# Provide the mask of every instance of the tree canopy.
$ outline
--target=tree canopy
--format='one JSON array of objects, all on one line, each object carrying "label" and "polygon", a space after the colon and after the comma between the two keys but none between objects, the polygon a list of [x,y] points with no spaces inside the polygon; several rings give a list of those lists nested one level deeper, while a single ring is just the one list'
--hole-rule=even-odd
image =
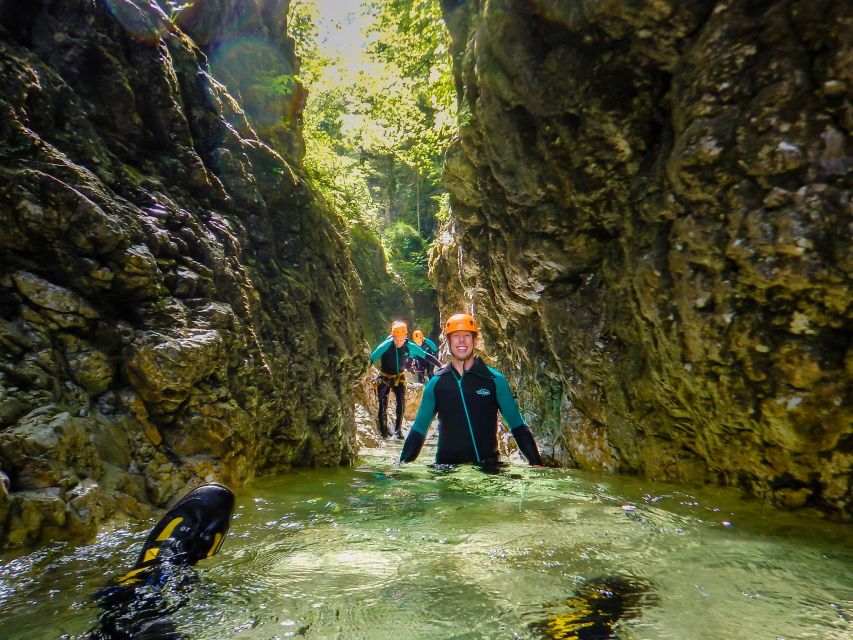
[{"label": "tree canopy", "polygon": [[440,183],[443,154],[455,130],[455,100],[448,38],[438,0],[363,0],[361,16],[365,22],[362,58],[345,60],[322,41],[319,28],[323,10],[316,0],[298,0],[291,5],[288,32],[294,39],[301,66],[299,79],[310,92],[303,118],[303,133],[306,144],[305,167],[314,186],[351,225],[363,225],[375,231],[382,240],[390,270],[401,278],[404,288],[414,297],[418,324],[432,325],[436,298],[427,278],[427,252],[439,218],[447,212],[447,198]]}]

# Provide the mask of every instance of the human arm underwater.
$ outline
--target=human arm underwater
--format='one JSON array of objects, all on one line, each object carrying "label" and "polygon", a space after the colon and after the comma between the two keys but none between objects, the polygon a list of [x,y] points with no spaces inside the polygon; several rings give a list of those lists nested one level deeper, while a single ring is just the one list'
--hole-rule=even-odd
[{"label": "human arm underwater", "polygon": [[422,399],[417,412],[415,420],[405,440],[399,462],[401,463],[414,461],[421,452],[427,431],[436,413],[434,389],[438,381],[438,377],[434,377],[429,380],[424,388]]},{"label": "human arm underwater", "polygon": [[542,466],[542,461],[535,441],[528,427],[520,413],[511,392],[508,382],[502,374],[492,369],[495,374],[496,395],[500,411],[507,423],[511,428],[511,432],[517,443],[519,450],[531,466]]}]

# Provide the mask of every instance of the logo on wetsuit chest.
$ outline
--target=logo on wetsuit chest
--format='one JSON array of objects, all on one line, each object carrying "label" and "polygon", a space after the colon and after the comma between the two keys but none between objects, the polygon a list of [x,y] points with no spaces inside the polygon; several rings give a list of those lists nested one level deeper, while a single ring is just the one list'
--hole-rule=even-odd
[{"label": "logo on wetsuit chest", "polygon": [[488,396],[492,393],[487,389],[485,388],[481,388],[477,390],[474,392],[481,396]]}]

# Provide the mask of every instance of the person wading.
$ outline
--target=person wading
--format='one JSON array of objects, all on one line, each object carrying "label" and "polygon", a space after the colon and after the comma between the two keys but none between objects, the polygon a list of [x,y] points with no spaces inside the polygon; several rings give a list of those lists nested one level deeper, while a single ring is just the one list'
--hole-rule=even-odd
[{"label": "person wading", "polygon": [[401,463],[410,462],[418,458],[432,419],[437,415],[439,432],[435,462],[441,464],[476,463],[485,467],[496,465],[499,461],[497,415],[499,410],[510,428],[520,451],[530,465],[540,466],[542,462],[534,438],[519,411],[506,378],[498,371],[488,366],[474,354],[478,333],[477,322],[470,314],[455,314],[447,320],[444,331],[449,345],[451,360],[449,364],[438,369],[426,385],[414,423],[406,438],[400,458]]},{"label": "person wading", "polygon": [[405,370],[411,357],[420,357],[427,360],[431,359],[438,364],[442,364],[416,344],[408,340],[408,327],[403,321],[393,321],[391,334],[373,350],[369,359],[380,368],[377,380],[378,413],[377,418],[379,434],[384,438],[390,437],[387,422],[387,407],[389,392],[394,391],[396,403],[395,438],[402,439],[402,423],[405,404],[406,379]]},{"label": "person wading", "polygon": [[[411,359],[413,373],[415,373],[418,382],[422,384],[433,376],[435,366],[432,361],[426,359],[419,356],[416,356]],[[433,341],[426,337],[421,329],[417,329],[412,333],[412,338],[414,342],[432,356],[437,357],[438,347]]]}]

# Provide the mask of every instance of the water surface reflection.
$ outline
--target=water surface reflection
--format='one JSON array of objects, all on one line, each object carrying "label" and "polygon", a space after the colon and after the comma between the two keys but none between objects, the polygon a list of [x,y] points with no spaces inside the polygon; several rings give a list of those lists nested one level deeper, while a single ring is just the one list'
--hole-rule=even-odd
[{"label": "water surface reflection", "polygon": [[[394,639],[472,639],[560,637],[580,615],[581,601],[611,576],[632,594],[625,598],[612,632],[621,639],[850,639],[853,604],[853,551],[849,527],[807,516],[770,510],[720,489],[691,490],[633,479],[571,471],[513,466],[494,476],[473,468],[437,469],[420,463],[394,468],[399,444],[366,452],[355,468],[300,470],[237,490],[237,508],[228,539],[219,555],[198,565],[199,579],[187,603],[175,616],[176,623],[195,640],[299,638]],[[98,610],[86,597],[132,562],[147,526],[105,531],[94,544],[76,547],[61,545],[16,557],[6,555],[0,568],[0,636],[9,640],[69,637],[91,627]]]}]

